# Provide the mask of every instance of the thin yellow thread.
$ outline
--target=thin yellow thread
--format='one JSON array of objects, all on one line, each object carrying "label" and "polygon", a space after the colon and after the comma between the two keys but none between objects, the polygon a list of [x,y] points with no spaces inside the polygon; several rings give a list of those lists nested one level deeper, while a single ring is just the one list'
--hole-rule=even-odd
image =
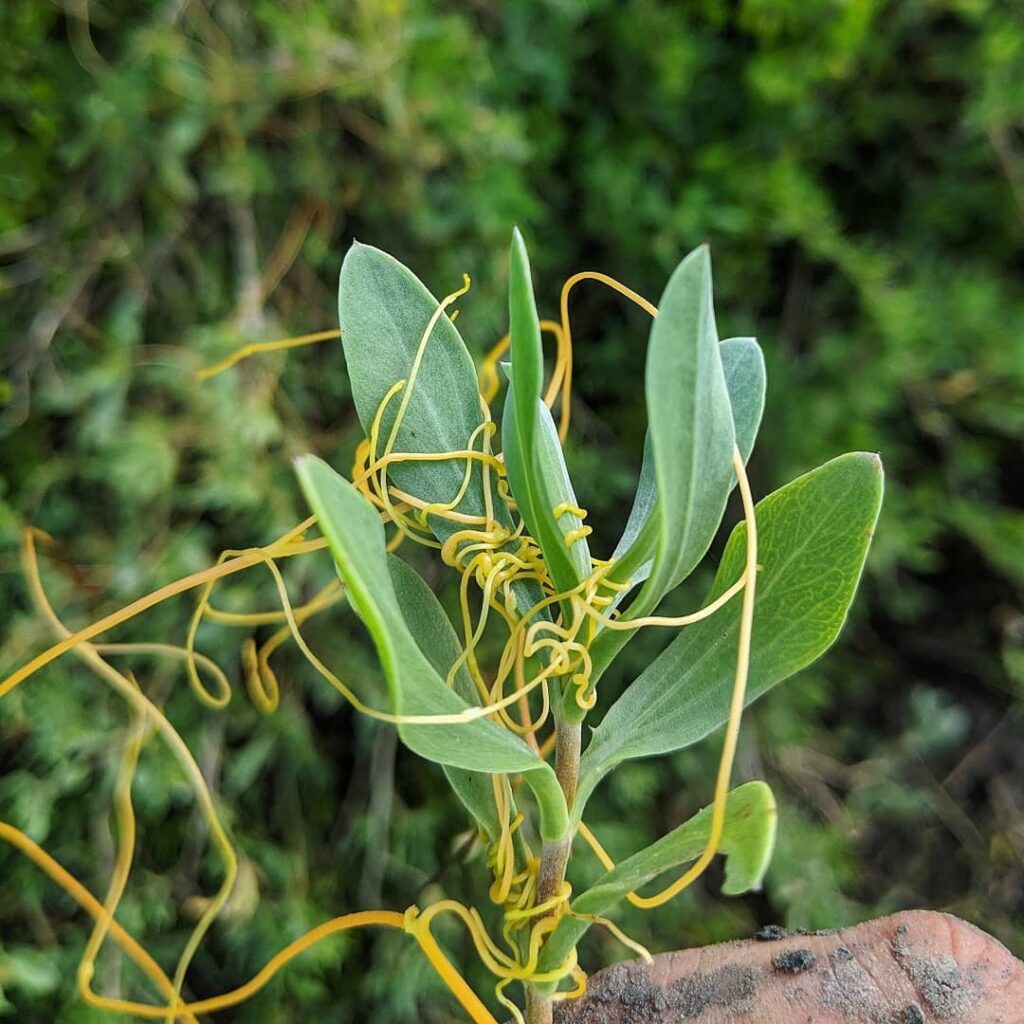
[{"label": "thin yellow thread", "polygon": [[556,519],[560,518],[564,515],[569,514],[581,519],[585,519],[588,513],[585,509],[567,502],[563,502],[553,508],[553,514]]},{"label": "thin yellow thread", "polygon": [[[63,891],[70,896],[97,921],[105,920],[104,906],[58,863],[21,831],[8,823],[0,820],[0,838],[18,850]],[[175,1008],[177,1016],[191,1023],[196,1024],[196,1017],[179,1000],[172,984],[159,966],[139,943],[115,920],[110,920],[108,927],[110,935],[131,960],[139,967],[169,1001],[169,1005]],[[161,1008],[159,1016],[164,1016],[166,1011]]]},{"label": "thin yellow thread", "polygon": [[585,525],[578,528],[568,531],[564,535],[564,539],[567,546],[571,546],[580,540],[585,538],[593,533],[592,527]]},{"label": "thin yellow thread", "polygon": [[[744,578],[746,584],[740,620],[736,669],[725,736],[716,781],[709,838],[701,854],[693,865],[674,882],[655,895],[646,898],[634,892],[628,894],[629,901],[635,906],[646,909],[658,907],[685,889],[702,874],[718,851],[724,826],[726,805],[743,709],[749,672],[757,565],[757,527],[753,501],[742,457],[738,449],[734,447],[733,462],[742,498],[747,533]],[[590,830],[581,823],[579,829],[581,835],[609,871],[615,864]]]},{"label": "thin yellow thread", "polygon": [[[113,687],[129,704],[137,714],[148,715],[171,749],[192,785],[204,817],[224,860],[224,880],[206,911],[197,923],[180,957],[173,980],[173,988],[176,995],[180,993],[187,967],[202,937],[210,927],[231,893],[237,876],[237,858],[227,833],[220,821],[203,775],[183,740],[160,710],[144,696],[132,680],[117,671],[99,656],[88,642],[80,641],[75,648],[76,654]],[[53,610],[42,586],[35,546],[37,536],[46,537],[29,527],[22,535],[22,556],[25,573],[34,603],[57,634],[69,639],[80,634],[71,635]]]},{"label": "thin yellow thread", "polygon": [[571,394],[573,363],[573,349],[571,329],[568,310],[568,299],[573,288],[579,283],[586,280],[594,280],[602,283],[628,298],[647,312],[652,317],[657,317],[657,308],[642,296],[609,276],[596,271],[585,271],[573,275],[565,281],[561,292],[560,301],[561,328],[564,339],[564,353],[561,384],[562,392],[562,401],[559,428],[559,437],[564,442],[568,434],[571,411]]},{"label": "thin yellow thread", "polygon": [[332,329],[276,341],[246,344],[219,362],[196,372],[195,377],[200,381],[205,381],[225,371],[241,361],[254,355],[299,347],[341,337],[341,330]]},{"label": "thin yellow thread", "polygon": [[620,619],[610,618],[599,613],[591,606],[584,607],[586,614],[604,627],[615,630],[629,630],[647,626],[681,627],[693,624],[711,616],[727,603],[746,586],[747,574],[745,573],[722,594],[708,605],[695,612],[685,615],[672,617],[651,615],[632,619]]}]

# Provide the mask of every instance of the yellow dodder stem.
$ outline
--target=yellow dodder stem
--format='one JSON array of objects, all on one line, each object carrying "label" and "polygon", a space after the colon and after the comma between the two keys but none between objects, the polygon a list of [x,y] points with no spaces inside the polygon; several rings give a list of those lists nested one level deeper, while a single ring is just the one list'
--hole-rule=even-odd
[{"label": "yellow dodder stem", "polygon": [[[387,911],[361,911],[337,917],[314,928],[279,952],[249,981],[227,993],[186,1004],[183,1009],[195,1014],[214,1013],[237,1005],[249,999],[264,987],[289,962],[315,944],[332,935],[358,927],[375,926],[403,929],[403,914]],[[102,1006],[110,1011],[142,1017],[146,1019],[159,1019],[166,1014],[166,1008],[117,999],[103,999]]]},{"label": "yellow dodder stem", "polygon": [[[230,839],[217,814],[212,795],[198,766],[184,741],[161,711],[145,696],[132,679],[117,671],[98,654],[95,647],[87,641],[80,640],[73,648],[76,654],[116,691],[139,715],[148,716],[172,751],[192,785],[201,810],[224,860],[224,878],[217,892],[195,927],[180,957],[174,976],[174,993],[180,992],[188,966],[199,944],[230,895],[237,876],[238,863]],[[56,634],[69,638],[69,632],[53,610],[42,586],[35,546],[37,531],[25,529],[22,541],[22,555],[25,572],[36,607],[50,623]],[[174,1020],[173,1014],[167,1010],[168,1023]]]},{"label": "yellow dodder stem", "polygon": [[[38,655],[0,683],[0,698],[4,697],[40,669],[81,644],[101,635],[170,598],[201,586],[211,580],[223,578],[261,563],[266,559],[263,551],[254,551],[175,581],[137,600],[82,629],[71,634]],[[293,543],[272,549],[272,557],[277,558],[298,555],[326,547],[326,541],[319,541]]]},{"label": "yellow dodder stem", "polygon": [[103,913],[97,920],[82,955],[78,972],[78,988],[84,999],[94,1005],[99,998],[90,986],[95,969],[95,960],[107,935],[128,881],[134,853],[136,832],[134,808],[132,804],[131,787],[147,728],[147,718],[144,712],[135,712],[119,768],[115,789],[115,808],[118,850],[107,894],[102,907]]},{"label": "yellow dodder stem", "polygon": [[[0,821],[0,838],[17,849],[73,899],[97,921],[103,920],[106,913],[102,904],[55,860],[18,829],[5,822]],[[175,1009],[176,1017],[192,1024],[197,1024],[194,1014],[185,1008],[178,998],[170,981],[156,962],[116,920],[109,920],[109,933],[129,957],[152,981]],[[159,1008],[159,1016],[165,1016],[166,1008]],[[82,976],[89,974],[85,970]]]},{"label": "yellow dodder stem", "polygon": [[[315,944],[330,936],[349,929],[372,926],[405,930],[405,916],[395,911],[363,911],[341,916],[316,927],[280,951],[248,982],[224,994],[188,1003],[182,1002],[160,967],[127,931],[115,920],[111,919],[105,907],[61,865],[19,830],[4,822],[0,822],[0,838],[19,850],[98,922],[105,922],[111,936],[125,952],[146,974],[169,1001],[168,1007],[92,995],[88,1000],[100,1009],[156,1020],[168,1016],[196,1024],[196,1015],[220,1011],[242,1003],[264,987],[286,964]],[[80,974],[87,983],[92,977],[91,965]],[[493,1018],[479,1018],[485,1024],[493,1024]]]},{"label": "yellow dodder stem", "polygon": [[332,329],[276,341],[246,344],[224,359],[213,365],[197,371],[196,378],[200,381],[204,381],[223,372],[241,361],[254,355],[299,347],[323,341],[340,338],[341,333],[340,329]]},{"label": "yellow dodder stem", "polygon": [[414,936],[433,967],[449,988],[469,1015],[475,1024],[497,1024],[496,1020],[479,998],[452,965],[438,945],[429,928],[429,917],[425,914],[421,920],[415,922],[408,929]]},{"label": "yellow dodder stem", "polygon": [[[741,495],[747,532],[745,566],[741,580],[744,584],[738,642],[736,669],[724,741],[716,781],[709,838],[702,853],[692,866],[672,884],[653,896],[643,897],[634,892],[628,894],[629,901],[638,908],[651,909],[661,905],[685,889],[702,874],[718,851],[723,832],[728,794],[737,745],[749,673],[757,567],[757,529],[753,498],[741,453],[734,446],[733,463]],[[606,869],[612,870],[614,863],[592,832],[581,822],[579,826],[580,835],[590,846]]]}]

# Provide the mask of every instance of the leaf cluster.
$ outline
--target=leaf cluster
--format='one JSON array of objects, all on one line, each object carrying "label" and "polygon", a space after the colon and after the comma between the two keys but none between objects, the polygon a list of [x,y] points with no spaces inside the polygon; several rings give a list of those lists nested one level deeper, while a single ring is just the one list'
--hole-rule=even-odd
[{"label": "leaf cluster", "polygon": [[[752,447],[764,402],[765,377],[759,347],[751,338],[721,344],[715,328],[708,249],[702,246],[680,263],[661,296],[648,347],[649,469],[642,475],[620,561],[594,562],[544,391],[544,364],[539,323],[525,243],[517,230],[510,250],[510,356],[500,461],[473,441],[494,431],[454,320],[408,269],[378,249],[356,243],[346,256],[338,294],[342,341],[368,449],[354,486],[318,458],[300,459],[297,473],[355,608],[375,643],[389,686],[390,706],[404,743],[421,756],[447,767],[449,780],[487,837],[500,885],[512,812],[474,776],[523,777],[534,793],[543,848],[569,842],[597,783],[624,761],[683,749],[729,721],[726,750],[736,741],[735,696],[752,700],[818,657],[837,637],[859,580],[881,502],[881,472],[878,457],[855,453],[834,460],[760,501],[727,543],[708,602],[713,615],[698,616],[609,708],[577,765],[557,757],[558,778],[541,753],[499,722],[475,714],[504,707],[503,690],[472,671],[479,688],[449,685],[474,658],[479,633],[466,604],[465,582],[473,576],[482,591],[481,627],[490,604],[506,615],[519,680],[534,672],[518,693],[528,712],[536,685],[545,687],[544,712],[523,722],[527,735],[537,737],[548,707],[555,705],[555,720],[579,721],[593,705],[605,661],[589,657],[614,626],[627,638],[645,625],[663,597],[687,578],[710,546],[743,460]],[[633,889],[615,878],[646,882],[701,852],[691,836],[708,829],[708,842],[747,858],[742,883],[735,862],[728,885],[732,893],[759,886],[775,835],[775,805],[767,788],[752,805],[742,801],[707,811],[678,833],[692,838],[652,845],[577,897],[544,948],[539,970],[549,974],[568,958],[590,920]],[[426,583],[405,562],[388,569],[384,522],[398,529],[394,537],[439,546],[445,562],[463,572],[464,651],[451,641],[451,626]],[[531,606],[510,576],[495,584],[504,550],[515,536],[521,545],[510,564],[526,564],[542,600]],[[536,649],[515,646],[517,633],[557,636],[540,661],[527,662]],[[756,597],[753,645],[735,594],[737,580]],[[760,534],[756,579],[746,574],[746,526]],[[529,562],[523,540],[538,547],[540,562]],[[613,580],[611,597],[598,597],[604,579]],[[397,507],[420,510],[415,524]],[[730,352],[730,391],[722,351]]]}]

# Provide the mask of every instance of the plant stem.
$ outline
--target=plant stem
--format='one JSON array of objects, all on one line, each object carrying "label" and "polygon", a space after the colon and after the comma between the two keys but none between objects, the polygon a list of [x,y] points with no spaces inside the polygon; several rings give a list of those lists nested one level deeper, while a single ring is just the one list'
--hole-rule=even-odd
[{"label": "plant stem", "polygon": [[[556,721],[555,773],[565,797],[567,807],[571,810],[578,782],[581,747],[581,724],[559,716]],[[560,841],[543,843],[537,897],[537,903],[542,903],[557,895],[564,881],[572,840],[571,834],[566,834]],[[541,993],[531,985],[526,985],[526,1017],[528,1024],[553,1024],[553,1004],[550,997]]]},{"label": "plant stem", "polygon": [[543,995],[531,985],[526,985],[526,1018],[527,1024],[553,1024],[553,1003],[550,997]]},{"label": "plant stem", "polygon": [[581,750],[581,723],[567,721],[560,716],[556,721],[555,772],[564,794],[567,808],[571,810],[576,791],[579,773]]}]

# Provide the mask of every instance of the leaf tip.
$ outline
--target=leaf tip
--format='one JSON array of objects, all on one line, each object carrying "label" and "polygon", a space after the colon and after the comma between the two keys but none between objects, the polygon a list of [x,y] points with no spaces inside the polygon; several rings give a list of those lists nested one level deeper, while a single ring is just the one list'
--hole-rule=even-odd
[{"label": "leaf tip", "polygon": [[346,256],[358,256],[364,254],[373,247],[353,237]]},{"label": "leaf tip", "polygon": [[510,256],[514,273],[517,267],[529,273],[529,262],[528,253],[525,240],[518,226],[513,226],[511,243],[510,248]]},{"label": "leaf tip", "polygon": [[709,286],[711,279],[711,269],[710,246],[709,242],[705,241],[688,253],[678,265],[672,276],[673,280],[678,276],[692,279],[691,275],[706,279]]},{"label": "leaf tip", "polygon": [[861,463],[880,476],[884,476],[884,468],[881,456],[879,452],[857,452],[852,454],[857,461]]},{"label": "leaf tip", "polygon": [[320,467],[329,468],[325,462],[317,456],[311,453],[292,457],[292,463],[293,469],[301,481],[307,481],[315,470]]},{"label": "leaf tip", "polygon": [[883,473],[883,465],[880,453],[867,451],[851,451],[835,457],[831,462],[853,463],[859,465],[869,468],[879,473]]}]

